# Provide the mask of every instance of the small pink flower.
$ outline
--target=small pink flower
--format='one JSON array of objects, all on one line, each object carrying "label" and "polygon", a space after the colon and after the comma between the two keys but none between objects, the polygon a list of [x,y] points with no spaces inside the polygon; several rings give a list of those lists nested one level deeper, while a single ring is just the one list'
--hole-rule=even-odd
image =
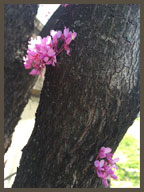
[{"label": "small pink flower", "polygon": [[56,56],[52,57],[48,60],[46,64],[49,65],[55,66],[56,60]]},{"label": "small pink flower", "polygon": [[55,48],[58,42],[58,39],[61,37],[62,33],[61,31],[57,31],[51,30],[50,33],[51,37],[52,35],[53,41],[52,42],[55,46]]},{"label": "small pink flower", "polygon": [[112,159],[113,155],[112,153],[108,153],[110,154],[106,154],[106,157],[109,163],[109,164],[113,165],[120,160],[119,159],[119,158]]},{"label": "small pink flower", "polygon": [[106,153],[107,154],[111,152],[111,149],[109,147],[105,148],[106,147],[101,147],[101,148],[98,154],[99,157],[102,158],[106,157]]},{"label": "small pink flower", "polygon": [[47,56],[45,57],[44,58],[44,62],[46,62],[47,63],[49,59]]},{"label": "small pink flower", "polygon": [[96,160],[94,163],[95,167],[98,168],[99,168],[103,167],[104,163],[104,160],[98,161],[100,160]]},{"label": "small pink flower", "polygon": [[64,48],[69,56],[70,52],[70,50],[69,45],[73,39],[74,40],[76,38],[77,34],[78,33],[74,32],[73,33],[68,30],[70,29],[65,27],[64,30],[64,31],[61,37],[64,41]]},{"label": "small pink flower", "polygon": [[108,187],[108,184],[107,179],[102,178],[102,181],[105,186]]},{"label": "small pink flower", "polygon": [[53,37],[60,38],[62,34],[62,32],[60,31],[51,30],[50,33],[51,36]]},{"label": "small pink flower", "polygon": [[35,69],[33,69],[29,74],[33,75],[37,75],[41,74],[39,70]]},{"label": "small pink flower", "polygon": [[73,33],[68,30],[70,29],[65,27],[64,30],[64,38],[66,42],[66,44],[68,44],[69,45],[72,40],[74,40],[77,35],[76,31],[75,33],[74,31]]},{"label": "small pink flower", "polygon": [[49,57],[53,57],[55,55],[55,51],[53,49],[49,49],[48,51],[48,55]]},{"label": "small pink flower", "polygon": [[69,28],[64,27],[64,32],[63,33],[65,38],[67,38],[69,33]]},{"label": "small pink flower", "polygon": [[71,54],[70,53],[70,49],[68,45],[66,44],[64,44],[64,48],[66,51],[67,55]]}]

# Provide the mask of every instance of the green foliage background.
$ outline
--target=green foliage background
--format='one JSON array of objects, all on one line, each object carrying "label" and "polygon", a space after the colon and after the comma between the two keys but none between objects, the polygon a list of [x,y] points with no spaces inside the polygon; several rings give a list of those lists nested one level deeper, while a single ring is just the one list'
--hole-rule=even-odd
[{"label": "green foliage background", "polygon": [[114,155],[114,157],[119,157],[120,159],[117,165],[119,169],[115,172],[118,177],[118,179],[116,180],[111,179],[111,188],[122,188],[120,187],[127,188],[139,188],[140,186],[140,150],[138,140],[136,139],[131,135],[127,133],[126,134],[119,145]]}]

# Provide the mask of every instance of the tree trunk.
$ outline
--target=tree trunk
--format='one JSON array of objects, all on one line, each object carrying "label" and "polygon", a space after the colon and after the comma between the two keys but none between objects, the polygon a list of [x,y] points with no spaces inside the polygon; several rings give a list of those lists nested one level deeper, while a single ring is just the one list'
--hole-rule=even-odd
[{"label": "tree trunk", "polygon": [[24,108],[28,101],[29,95],[29,91],[34,84],[36,78],[32,77],[28,73],[24,68],[23,59],[24,54],[26,54],[27,47],[27,43],[32,34],[34,30],[34,19],[37,12],[38,5],[33,5],[27,4],[29,5],[16,4],[18,5],[5,5],[4,8],[4,71],[5,75],[4,76],[4,109],[4,147],[6,152],[11,142],[11,137],[15,127],[19,120],[22,112]]},{"label": "tree trunk", "polygon": [[33,132],[26,146],[24,147],[22,156],[13,187],[14,188],[93,188],[102,187],[101,181],[96,175],[94,167],[94,161],[101,146],[111,147],[114,152],[130,125],[132,124],[138,113],[140,104],[139,99],[139,64],[140,40],[139,35],[140,31],[139,22],[139,5],[107,5],[72,5],[65,8],[60,7],[50,20],[41,34],[44,36],[48,35],[50,29],[63,29],[65,25],[72,30],[76,31],[78,35],[71,45],[72,50],[70,58],[63,51],[59,57],[57,67],[52,67],[48,66],[46,70],[45,78],[40,98],[40,102],[36,114],[36,120]]}]

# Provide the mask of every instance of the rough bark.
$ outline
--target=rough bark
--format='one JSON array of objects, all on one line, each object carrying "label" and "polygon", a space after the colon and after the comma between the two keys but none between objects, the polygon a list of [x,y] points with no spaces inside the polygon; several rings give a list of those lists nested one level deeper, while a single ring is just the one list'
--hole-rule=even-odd
[{"label": "rough bark", "polygon": [[65,26],[77,32],[78,36],[71,44],[72,51],[70,57],[63,52],[61,53],[56,67],[47,67],[45,78],[40,98],[40,102],[36,114],[36,120],[33,132],[27,144],[24,148],[21,160],[13,186],[13,188],[58,188],[95,188],[102,187],[101,181],[96,175],[93,163],[101,146],[111,147],[114,152],[129,127],[133,122],[139,111],[139,51],[139,46],[140,42],[139,35],[140,31],[139,26],[139,5],[107,5],[74,5],[64,8],[60,7],[45,27],[41,34],[44,36],[48,35],[50,29],[61,29]]},{"label": "rough bark", "polygon": [[27,4],[24,5],[20,4],[14,5],[10,4],[4,6],[4,147],[6,152],[11,142],[11,137],[15,127],[19,120],[22,112],[24,108],[28,101],[29,95],[29,91],[33,85],[36,79],[28,74],[28,72],[24,68],[23,61],[23,57],[26,53],[27,45],[29,38],[31,37],[34,30],[34,19],[38,9],[38,5],[33,5]]}]

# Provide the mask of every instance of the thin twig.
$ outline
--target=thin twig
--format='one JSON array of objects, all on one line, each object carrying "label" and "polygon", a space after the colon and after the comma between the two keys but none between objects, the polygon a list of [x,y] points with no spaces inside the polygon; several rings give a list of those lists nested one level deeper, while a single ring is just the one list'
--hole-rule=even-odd
[{"label": "thin twig", "polygon": [[8,180],[9,179],[14,175],[17,173],[15,172],[5,178],[4,180]]}]

